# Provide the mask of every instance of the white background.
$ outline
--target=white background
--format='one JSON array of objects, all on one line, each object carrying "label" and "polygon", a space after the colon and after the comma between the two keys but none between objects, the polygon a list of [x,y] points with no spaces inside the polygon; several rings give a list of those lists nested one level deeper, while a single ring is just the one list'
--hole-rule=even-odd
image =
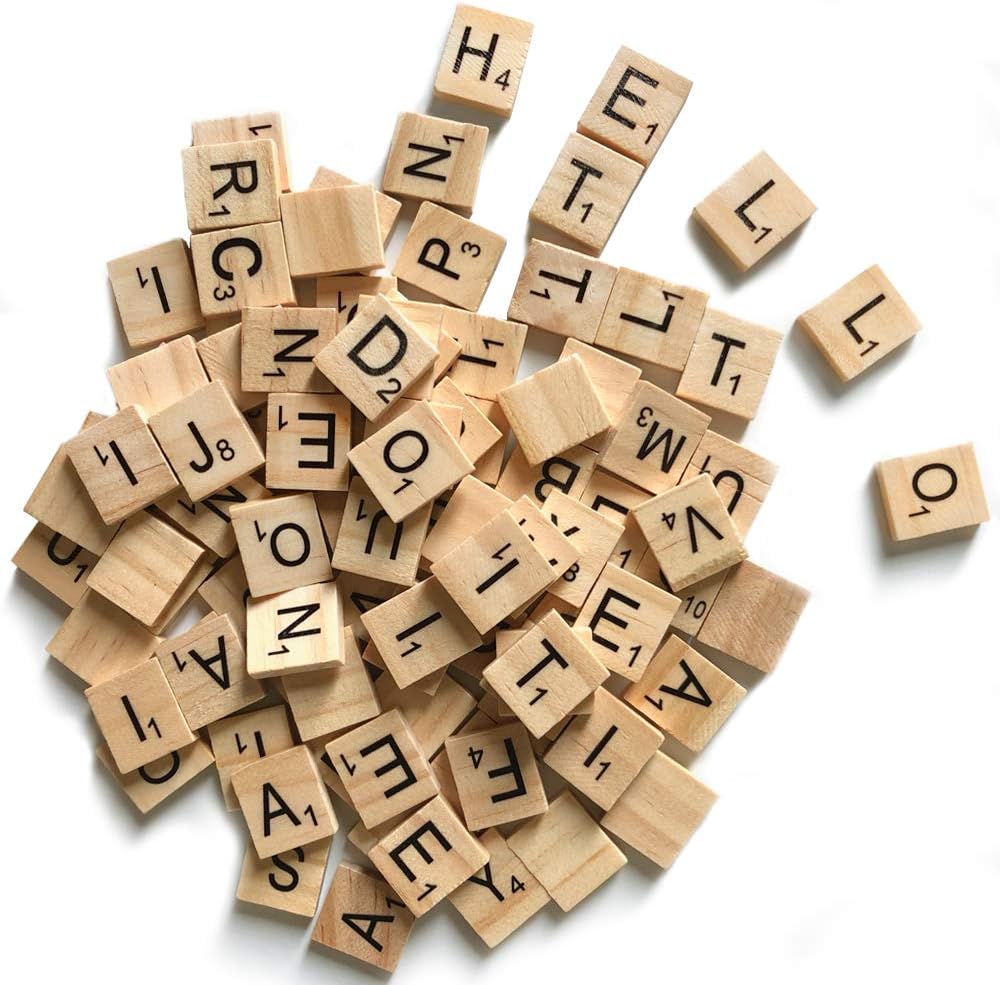
[{"label": "white background", "polygon": [[[474,218],[510,241],[482,310],[503,317],[523,254],[528,207],[620,42],[631,45],[694,80],[692,95],[612,237],[604,259],[710,290],[713,305],[789,333],[747,445],[781,463],[780,475],[747,544],[753,558],[815,592],[781,666],[750,695],[692,769],[721,795],[715,810],[669,873],[633,863],[567,917],[551,906],[491,955],[445,904],[418,923],[395,980],[498,983],[521,979],[819,982],[852,980],[979,981],[994,977],[1000,874],[1000,797],[997,793],[1000,683],[996,622],[1000,525],[902,550],[885,545],[871,467],[878,459],[974,440],[992,508],[1000,510],[997,311],[1000,304],[1000,63],[995,4],[863,2],[503,3],[537,25],[513,120],[493,128]],[[400,4],[174,3],[151,5],[17,4],[4,13],[2,180],[5,234],[0,238],[0,328],[6,354],[2,547],[8,558],[32,525],[19,511],[57,444],[73,432],[88,409],[113,409],[103,369],[127,355],[116,331],[103,263],[110,258],[186,232],[179,157],[191,120],[273,108],[285,115],[294,187],[306,187],[317,164],[377,182],[397,112],[431,110],[430,88],[453,9],[445,0]],[[20,575],[4,581],[5,698],[0,723],[3,782],[4,963],[31,981],[98,968],[105,982],[362,982],[382,977],[309,944],[304,922],[233,903],[244,837],[240,816],[225,813],[211,772],[142,822],[92,756],[96,738],[78,683],[43,652],[62,611]],[[688,221],[691,207],[761,147],[768,151],[819,206],[803,233],[748,277],[735,276]],[[796,315],[874,261],[881,264],[925,325],[913,344],[845,389],[792,324]],[[559,343],[533,332],[522,373],[555,356]]]}]

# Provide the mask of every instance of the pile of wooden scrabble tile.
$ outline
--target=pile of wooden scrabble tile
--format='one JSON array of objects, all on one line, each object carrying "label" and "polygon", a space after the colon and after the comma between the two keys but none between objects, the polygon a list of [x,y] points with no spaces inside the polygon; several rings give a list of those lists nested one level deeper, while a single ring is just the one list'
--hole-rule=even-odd
[{"label": "pile of wooden scrabble tile", "polygon": [[[311,918],[316,913],[337,821],[357,817],[347,837],[369,862],[336,866],[312,938],[384,969],[394,969],[415,920],[446,898],[491,948],[549,903],[568,911],[627,863],[620,844],[668,868],[709,811],[716,795],[660,747],[701,751],[747,693],[722,667],[773,671],[807,599],[805,590],[748,560],[744,542],[775,477],[776,465],[711,428],[712,416],[754,418],[782,336],[708,307],[705,292],[596,259],[685,102],[690,82],[625,47],[617,53],[529,211],[532,219],[578,244],[579,251],[532,239],[504,320],[477,312],[506,240],[471,221],[488,128],[406,111],[392,136],[380,191],[321,167],[308,190],[291,191],[281,117],[263,114],[197,123],[182,160],[190,246],[178,238],[107,264],[126,339],[141,352],[107,371],[118,412],[93,414],[60,446],[25,508],[37,522],[14,562],[71,608],[47,650],[80,678],[103,741],[96,753],[140,812],[150,811],[214,762],[227,810],[243,812],[249,835],[238,898]],[[529,48],[530,23],[459,6],[439,66],[435,94],[499,116],[510,116]],[[814,205],[764,153],[707,197],[694,214],[743,271],[806,221]],[[846,381],[913,334],[917,322],[876,266],[801,317],[802,324]],[[986,518],[970,447],[882,464],[879,474],[898,537]],[[517,382],[528,327],[566,337],[559,360]],[[419,203],[391,274],[380,272],[402,199]],[[679,377],[675,394],[649,381],[630,359]]]}]

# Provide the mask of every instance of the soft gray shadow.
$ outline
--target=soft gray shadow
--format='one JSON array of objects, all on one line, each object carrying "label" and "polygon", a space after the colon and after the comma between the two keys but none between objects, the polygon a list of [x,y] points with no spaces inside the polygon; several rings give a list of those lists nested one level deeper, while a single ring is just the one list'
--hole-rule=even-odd
[{"label": "soft gray shadow", "polygon": [[531,240],[537,239],[596,259],[600,259],[591,253],[580,243],[567,236],[554,228],[533,219],[529,217],[526,225],[525,236],[525,247],[529,244]]},{"label": "soft gray shadow", "polygon": [[308,945],[303,954],[303,963],[309,963],[319,965],[320,961],[342,970],[340,975],[331,975],[331,981],[337,981],[341,979],[341,975],[352,975],[356,976],[362,973],[371,977],[388,981],[392,973],[381,969],[353,958],[348,955],[315,942],[310,938]]},{"label": "soft gray shadow", "polygon": [[764,672],[745,664],[695,638],[691,642],[692,646],[730,677],[749,691],[760,684],[768,675]]}]

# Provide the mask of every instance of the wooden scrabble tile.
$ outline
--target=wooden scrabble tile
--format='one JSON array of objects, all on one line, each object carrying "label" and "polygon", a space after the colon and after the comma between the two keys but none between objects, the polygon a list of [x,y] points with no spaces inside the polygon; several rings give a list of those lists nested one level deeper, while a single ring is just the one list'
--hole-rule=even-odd
[{"label": "wooden scrabble tile", "polygon": [[197,593],[201,599],[211,610],[228,615],[239,632],[245,637],[246,627],[246,601],[251,597],[241,559],[237,553],[230,558],[215,565],[211,572],[197,588]]},{"label": "wooden scrabble tile", "polygon": [[252,599],[247,604],[247,670],[253,678],[264,678],[343,666],[345,658],[343,643],[343,616],[340,592],[335,584],[327,582],[290,589],[275,595]]},{"label": "wooden scrabble tile", "polygon": [[645,766],[637,778],[609,812],[601,820],[601,826],[664,869],[671,865],[710,810],[717,795],[684,768],[661,752],[657,752]]},{"label": "wooden scrabble tile", "polygon": [[625,701],[665,732],[693,751],[701,751],[726,720],[746,693],[745,689],[677,636],[671,635],[646,668],[641,678],[631,685],[623,696]]},{"label": "wooden scrabble tile", "polygon": [[[634,366],[574,338],[568,336],[560,354],[559,360],[564,360],[576,355],[581,359],[613,426],[617,423],[626,405],[631,392],[641,376],[641,370]],[[594,445],[602,439],[600,435],[588,444]]]},{"label": "wooden scrabble tile", "polygon": [[474,311],[479,308],[506,245],[505,238],[454,213],[430,202],[424,202],[420,207],[403,243],[393,271],[395,276],[451,304]]},{"label": "wooden scrabble tile", "polygon": [[177,479],[146,422],[140,408],[129,406],[83,430],[65,445],[67,454],[104,524],[118,523],[178,487]]},{"label": "wooden scrabble tile", "polygon": [[783,337],[779,332],[735,318],[712,309],[707,309],[677,388],[677,396],[732,415],[743,420],[750,420],[755,417]]},{"label": "wooden scrabble tile", "polygon": [[500,433],[501,438],[476,460],[476,466],[473,476],[489,486],[495,486],[499,479],[503,465],[510,428],[505,416],[498,402],[470,396],[469,399]]},{"label": "wooden scrabble tile", "polygon": [[242,388],[242,326],[238,323],[207,336],[197,343],[198,354],[210,380],[224,385],[236,406],[243,411],[259,406],[264,400],[264,396],[258,393],[247,391]]},{"label": "wooden scrabble tile", "polygon": [[473,209],[489,130],[485,127],[413,113],[401,113],[398,118],[389,151],[382,182],[383,191],[392,196],[430,201],[468,213]]},{"label": "wooden scrabble tile", "polygon": [[903,541],[951,530],[974,526],[990,520],[973,444],[969,443],[939,450],[877,462],[875,470],[891,537],[895,541]]},{"label": "wooden scrabble tile", "polygon": [[577,620],[579,625],[586,626],[593,632],[593,651],[609,669],[632,681],[639,681],[663,640],[674,614],[681,605],[680,599],[613,564],[608,564],[603,570],[583,605]]},{"label": "wooden scrabble tile", "polygon": [[448,737],[456,732],[475,712],[477,703],[475,698],[468,690],[447,674],[442,676],[436,692],[430,696],[419,687],[400,689],[396,686],[390,674],[381,674],[375,685],[383,708],[397,708],[405,717],[419,746],[429,761],[443,746]]},{"label": "wooden scrabble tile", "polygon": [[[401,207],[401,202],[377,190],[374,190],[380,235],[383,244],[387,243],[395,226]],[[357,187],[362,184],[326,167],[320,166],[317,170],[309,186],[310,190],[345,187]],[[378,291],[370,291],[367,293],[383,293],[386,288],[379,288]]]},{"label": "wooden scrabble tile", "polygon": [[272,140],[276,147],[280,190],[286,191],[291,187],[290,182],[283,126],[280,114],[271,112],[196,122],[192,123],[192,141],[194,145],[223,143],[246,140]]},{"label": "wooden scrabble tile", "polygon": [[197,738],[193,743],[127,773],[122,773],[116,765],[106,744],[102,742],[96,749],[97,757],[110,773],[128,798],[142,815],[147,814],[212,764],[214,759],[208,744]]},{"label": "wooden scrabble tile", "polygon": [[414,584],[429,521],[431,505],[427,505],[398,523],[393,523],[360,476],[355,476],[351,483],[332,559],[333,568],[397,585],[408,586]]},{"label": "wooden scrabble tile", "polygon": [[342,324],[350,323],[356,313],[362,296],[373,297],[381,293],[392,300],[396,300],[397,290],[397,280],[394,276],[384,275],[338,275],[317,278],[316,307],[335,309]]},{"label": "wooden scrabble tile", "polygon": [[264,455],[251,429],[224,385],[216,380],[149,418],[149,426],[188,496],[194,501],[200,501],[251,473],[264,464]]},{"label": "wooden scrabble tile", "polygon": [[489,861],[488,852],[466,829],[455,812],[442,797],[437,796],[401,823],[371,850],[369,857],[409,909],[418,917],[426,913]]},{"label": "wooden scrabble tile", "polygon": [[266,859],[260,859],[252,845],[247,846],[236,894],[238,900],[310,918],[315,914],[321,891],[331,846],[331,838],[326,838]]},{"label": "wooden scrabble tile", "polygon": [[626,864],[626,858],[568,789],[551,802],[546,813],[525,823],[507,839],[508,845],[564,912],[568,912]]},{"label": "wooden scrabble tile", "polygon": [[617,268],[578,252],[533,238],[529,244],[508,310],[508,318],[523,322],[557,335],[572,337],[589,344],[594,342],[617,274]]},{"label": "wooden scrabble tile", "polygon": [[159,641],[152,632],[96,592],[87,590],[46,646],[49,654],[89,685],[100,684],[148,660]]},{"label": "wooden scrabble tile", "polygon": [[477,831],[540,814],[547,810],[548,804],[528,733],[518,721],[478,732],[452,737],[444,743],[459,796],[465,823],[470,831]]},{"label": "wooden scrabble tile", "polygon": [[371,185],[349,185],[283,194],[280,200],[281,216],[290,273],[294,277],[320,276],[379,268],[384,264],[383,240],[374,191]]},{"label": "wooden scrabble tile", "polygon": [[229,511],[251,593],[254,598],[331,580],[333,576],[326,550],[324,536],[313,496],[307,492],[240,504]]},{"label": "wooden scrabble tile", "polygon": [[126,522],[95,566],[88,581],[89,587],[147,626],[155,628],[205,554],[205,549],[163,521],[143,511]]},{"label": "wooden scrabble tile", "polygon": [[296,301],[280,221],[240,227],[234,230],[223,230],[194,234],[191,238],[191,249],[201,309],[206,318],[237,312],[246,307],[278,305],[294,305]]},{"label": "wooden scrabble tile", "polygon": [[760,152],[694,208],[693,215],[740,271],[746,272],[805,222],[817,208],[765,152]]},{"label": "wooden scrabble tile", "polygon": [[107,376],[117,404],[121,409],[133,404],[139,404],[147,414],[155,414],[207,384],[209,380],[198,354],[195,342],[189,337],[182,337],[112,366],[107,371]]},{"label": "wooden scrabble tile", "polygon": [[21,571],[56,597],[72,608],[80,602],[87,588],[87,578],[98,558],[94,554],[41,524],[35,525],[12,559],[12,563]]},{"label": "wooden scrabble tile", "polygon": [[268,398],[266,481],[268,488],[286,490],[347,491],[349,478],[348,453],[351,445],[351,406],[346,397],[323,394],[271,393]]},{"label": "wooden scrabble tile", "polygon": [[635,486],[600,468],[595,468],[580,496],[572,498],[579,498],[582,503],[595,511],[618,519],[628,525],[628,518],[630,511],[650,498],[650,493]]},{"label": "wooden scrabble tile", "polygon": [[751,562],[745,561],[730,571],[698,634],[698,641],[763,672],[769,672],[774,669],[809,598],[806,590]]},{"label": "wooden scrabble tile", "polygon": [[284,704],[258,709],[242,715],[225,718],[208,726],[208,731],[227,811],[239,810],[239,803],[231,783],[233,773],[250,763],[292,748],[294,744]]},{"label": "wooden scrabble tile", "polygon": [[482,527],[508,508],[511,504],[508,498],[471,476],[466,476],[458,485],[451,495],[446,506],[436,520],[423,544],[422,557],[424,564],[427,568],[479,531]]},{"label": "wooden scrabble tile", "polygon": [[154,660],[146,660],[136,666],[86,690],[85,694],[100,730],[119,771],[127,774],[195,741],[196,737],[189,729],[159,663]]},{"label": "wooden scrabble tile", "polygon": [[[727,576],[732,569],[726,569],[707,579],[677,591],[682,603],[671,623],[671,630],[693,636],[697,635]],[[666,587],[667,583],[661,572],[652,552],[648,551],[648,562],[646,557],[637,573],[654,583]],[[653,570],[652,577],[645,569],[650,566]]]},{"label": "wooden scrabble tile", "polygon": [[351,323],[341,329],[337,336],[315,356],[315,366],[370,420],[376,418],[433,365],[438,353],[436,347],[425,340],[408,319],[389,301],[381,294],[360,308]]},{"label": "wooden scrabble tile", "polygon": [[633,50],[623,46],[619,50],[576,126],[581,133],[648,167],[683,107],[692,86],[691,81]]},{"label": "wooden scrabble tile", "polygon": [[313,931],[312,941],[389,972],[395,969],[412,928],[415,918],[386,882],[362,868],[341,861],[337,868]]},{"label": "wooden scrabble tile", "polygon": [[634,161],[578,133],[572,133],[567,139],[530,210],[529,218],[554,229],[580,244],[585,252],[596,255],[601,253],[623,212],[643,173],[643,167]]},{"label": "wooden scrabble tile", "polygon": [[515,382],[527,333],[527,326],[518,322],[497,319],[455,309],[445,309],[442,325],[444,331],[461,343],[463,349],[448,374],[462,392],[474,397],[495,401],[499,391]]},{"label": "wooden scrabble tile", "polygon": [[494,425],[475,400],[464,394],[450,377],[446,377],[435,385],[432,395],[435,401],[459,407],[462,413],[461,426],[458,438],[459,445],[470,461],[478,464],[481,458],[503,438],[502,431]]},{"label": "wooden scrabble tile", "polygon": [[520,382],[500,392],[498,399],[529,465],[535,465],[593,437],[608,428],[611,422],[598,393],[580,356],[572,356],[543,368]]},{"label": "wooden scrabble tile", "polygon": [[313,358],[336,336],[340,317],[337,311],[327,308],[290,308],[248,307],[242,311],[242,367],[241,386],[248,392],[303,393],[326,393],[334,389],[313,364]]},{"label": "wooden scrabble tile", "polygon": [[193,731],[246,707],[266,696],[266,691],[259,682],[248,676],[246,656],[239,634],[228,616],[211,613],[186,632],[162,642],[154,651],[189,726]]},{"label": "wooden scrabble tile", "polygon": [[201,311],[188,248],[183,239],[175,239],[112,260],[107,263],[108,276],[124,332],[129,345],[134,348],[165,341],[204,327],[205,321]]},{"label": "wooden scrabble tile", "polygon": [[574,498],[582,496],[585,488],[596,466],[599,454],[581,444],[534,466],[529,465],[523,451],[516,446],[497,483],[497,490],[512,499],[517,499],[527,494],[540,505],[553,490],[559,490]]},{"label": "wooden scrabble tile", "polygon": [[434,84],[434,96],[509,118],[512,113],[532,35],[533,25],[526,21],[460,3],[456,9]]},{"label": "wooden scrabble tile", "polygon": [[480,633],[488,631],[550,584],[552,575],[548,559],[533,543],[509,513],[501,513],[477,532],[431,566],[431,570]]},{"label": "wooden scrabble tile", "polygon": [[402,712],[394,708],[374,719],[356,727],[327,743],[326,750],[345,786],[352,803],[367,828],[371,828],[390,820],[436,796],[438,790],[427,760]]},{"label": "wooden scrabble tile", "polygon": [[278,203],[280,178],[278,172],[276,144],[272,141],[255,139],[221,143],[196,145],[182,150],[183,175],[188,227],[194,233],[277,221],[280,216]]},{"label": "wooden scrabble tile", "polygon": [[547,514],[537,506],[531,497],[524,495],[508,508],[510,514],[535,545],[548,559],[553,577],[560,577],[581,559],[581,550],[573,542],[551,523]]},{"label": "wooden scrabble tile", "polygon": [[324,785],[306,746],[294,746],[287,750],[269,755],[234,771],[231,778],[232,785],[249,830],[254,849],[262,860],[331,837],[338,830],[338,823]]}]

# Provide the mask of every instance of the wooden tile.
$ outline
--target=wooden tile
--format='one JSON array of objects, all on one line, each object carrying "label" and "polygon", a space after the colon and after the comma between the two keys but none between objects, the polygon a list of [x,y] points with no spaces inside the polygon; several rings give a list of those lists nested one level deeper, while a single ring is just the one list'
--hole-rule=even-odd
[{"label": "wooden tile", "polygon": [[616,268],[586,255],[532,238],[529,244],[508,310],[508,318],[523,322],[557,335],[572,337],[589,344],[594,342],[617,274]]},{"label": "wooden tile", "polygon": [[376,682],[376,690],[384,708],[395,708],[401,711],[410,725],[418,744],[429,761],[442,747],[446,739],[453,734],[472,716],[476,709],[476,700],[468,690],[447,674],[443,675],[435,693],[430,697],[418,687],[399,689],[395,684],[390,674],[382,674]]},{"label": "wooden tile", "polygon": [[684,105],[692,85],[691,81],[635,51],[623,46],[619,50],[578,123],[578,130],[583,134],[648,167]]},{"label": "wooden tile", "polygon": [[227,811],[239,810],[239,802],[233,789],[231,780],[233,773],[246,765],[292,748],[294,744],[284,704],[260,709],[238,716],[229,717],[209,725],[208,730]]},{"label": "wooden tile", "polygon": [[248,307],[242,311],[242,388],[248,392],[301,393],[330,393],[334,388],[313,364],[313,358],[336,336],[340,317],[337,311],[326,308],[288,308]]},{"label": "wooden tile", "polygon": [[94,554],[41,524],[36,523],[12,559],[12,563],[22,572],[70,607],[77,605],[81,600],[87,588],[87,578],[98,558]]},{"label": "wooden tile", "polygon": [[524,495],[510,506],[509,512],[529,538],[548,560],[553,577],[560,577],[581,560],[581,549],[551,523],[548,515],[534,503],[531,497]]},{"label": "wooden tile", "polygon": [[701,751],[724,723],[746,693],[745,689],[677,636],[671,635],[646,668],[642,676],[623,695],[624,700],[662,730],[693,751]]},{"label": "wooden tile", "polygon": [[574,498],[580,498],[596,466],[598,453],[580,444],[535,466],[529,465],[523,451],[516,446],[497,483],[497,490],[512,499],[517,499],[527,494],[540,505],[552,491],[561,491]]},{"label": "wooden tile", "polygon": [[499,391],[515,382],[527,333],[527,326],[519,322],[497,319],[455,309],[445,309],[442,329],[461,343],[462,351],[449,372],[449,376],[462,392],[470,396],[495,401]]},{"label": "wooden tile", "polygon": [[603,251],[643,173],[643,166],[579,133],[572,133],[567,139],[530,210],[530,219],[556,230],[581,245],[584,252],[597,256]]},{"label": "wooden tile", "polygon": [[82,431],[66,444],[66,453],[105,525],[117,523],[137,512],[177,487],[177,479],[138,407],[130,406]]},{"label": "wooden tile", "polygon": [[398,523],[393,523],[359,475],[352,480],[344,510],[344,517],[339,530],[332,560],[334,568],[397,585],[409,586],[415,582],[430,515],[430,503]]},{"label": "wooden tile", "polygon": [[331,837],[338,830],[338,823],[328,796],[308,749],[304,746],[295,746],[290,749],[270,755],[235,770],[231,777],[232,785],[249,830],[253,847],[261,860]]},{"label": "wooden tile", "polygon": [[195,343],[190,337],[182,337],[112,366],[107,371],[107,376],[117,404],[121,409],[133,404],[139,404],[147,415],[155,414],[194,392],[209,382]]},{"label": "wooden tile", "polygon": [[280,216],[278,203],[280,178],[278,173],[277,148],[273,140],[253,140],[195,145],[182,151],[183,174],[188,227],[194,233],[277,221]]},{"label": "wooden tile", "polygon": [[686,363],[708,303],[708,295],[694,288],[680,285],[623,267],[619,268],[594,340],[596,344],[654,365],[681,372]]},{"label": "wooden tile", "polygon": [[[383,244],[387,243],[395,226],[401,207],[401,202],[374,189],[379,229]],[[331,169],[321,166],[317,170],[309,186],[310,190],[353,186],[357,186],[361,184]],[[377,293],[384,292],[383,288],[368,293]]]},{"label": "wooden tile", "polygon": [[796,322],[814,342],[842,382],[850,381],[914,336],[920,328],[920,322],[878,265],[873,265],[849,281],[828,297],[799,316]]},{"label": "wooden tile", "polygon": [[740,271],[746,272],[805,222],[815,212],[815,206],[766,153],[761,151],[694,208],[693,215]]},{"label": "wooden tile", "polygon": [[745,561],[730,571],[698,634],[698,641],[763,672],[769,672],[774,669],[809,598],[806,590],[751,562]]},{"label": "wooden tile", "polygon": [[383,239],[373,187],[369,185],[349,185],[283,194],[280,200],[281,216],[290,272],[293,277],[319,276],[368,270],[384,265]]},{"label": "wooden tile", "polygon": [[939,450],[877,462],[875,470],[891,537],[895,541],[904,541],[946,531],[978,525],[989,520],[989,513],[973,445],[969,443]]},{"label": "wooden tile", "polygon": [[86,690],[85,695],[119,772],[127,774],[195,741],[196,737],[190,730],[158,662],[147,659],[140,664]]},{"label": "wooden tile", "polygon": [[533,25],[526,21],[460,3],[456,9],[434,84],[434,96],[509,118],[512,113],[532,35]]},{"label": "wooden tile", "polygon": [[126,522],[95,566],[88,581],[89,587],[147,626],[155,627],[184,583],[193,572],[205,553],[204,548],[153,515],[143,512]]},{"label": "wooden tile", "polygon": [[208,744],[197,738],[193,743],[127,773],[122,773],[116,765],[106,744],[102,742],[97,748],[96,754],[101,763],[106,767],[125,794],[141,814],[145,815],[167,799],[212,764],[214,759]]},{"label": "wooden tile", "polygon": [[471,476],[466,476],[457,486],[424,542],[422,556],[425,567],[433,564],[476,533],[485,525],[508,508],[511,504],[508,498]]},{"label": "wooden tile", "polygon": [[359,299],[363,295],[372,297],[382,293],[392,300],[398,283],[394,276],[384,275],[336,275],[317,279],[316,307],[336,309],[340,321],[345,325],[352,320],[359,306]]},{"label": "wooden tile", "polygon": [[205,321],[200,308],[189,252],[183,239],[175,239],[112,260],[107,263],[108,275],[123,329],[129,345],[134,348],[152,345],[204,327]]},{"label": "wooden tile", "polygon": [[[176,622],[195,595],[198,587],[210,574],[218,559],[206,551],[201,558],[193,567],[187,577],[183,580],[161,616],[150,628],[153,633],[162,637],[173,631]],[[193,614],[200,614],[200,610]]]},{"label": "wooden tile", "polygon": [[550,803],[548,812],[526,822],[506,840],[508,845],[564,912],[568,912],[626,864],[626,857],[612,842],[568,789]]},{"label": "wooden tile", "polygon": [[600,457],[600,465],[617,476],[652,493],[659,493],[674,487],[680,480],[710,423],[710,417],[656,386],[641,380],[635,387],[612,438]]},{"label": "wooden tile", "polygon": [[656,752],[633,783],[601,821],[601,826],[664,869],[671,865],[710,810],[717,796],[688,771],[661,752]]},{"label": "wooden tile", "polygon": [[651,497],[648,491],[639,488],[598,467],[590,477],[582,494],[579,498],[582,503],[597,512],[619,519],[628,526],[629,512]]},{"label": "wooden tile", "polygon": [[392,196],[430,201],[470,213],[474,205],[489,130],[485,127],[413,113],[401,113],[398,118],[389,151],[382,182],[383,191]]},{"label": "wooden tile", "polygon": [[434,797],[438,791],[427,761],[403,714],[397,709],[390,709],[380,716],[357,727],[327,743],[326,751],[342,779],[353,804],[366,827],[371,828],[390,820]]},{"label": "wooden tile", "polygon": [[280,221],[240,227],[236,230],[220,230],[192,235],[191,249],[201,309],[206,318],[237,312],[246,307],[277,305],[292,305],[296,303]]},{"label": "wooden tile", "polygon": [[242,390],[242,326],[238,323],[208,336],[197,343],[197,351],[210,380],[221,383],[226,389],[237,407],[242,411],[258,406],[265,400],[262,394]]},{"label": "wooden tile", "polygon": [[750,420],[755,417],[783,337],[779,332],[735,318],[712,309],[707,309],[677,388],[677,396],[732,415],[743,420]]},{"label": "wooden tile", "polygon": [[49,654],[89,685],[100,684],[149,659],[159,641],[153,633],[96,592],[87,590],[46,646]]},{"label": "wooden tile", "polygon": [[321,891],[331,846],[331,838],[326,838],[266,859],[260,859],[252,845],[247,846],[236,894],[238,900],[310,918],[315,914]]},{"label": "wooden tile", "polygon": [[243,565],[239,555],[234,556],[216,566],[208,577],[197,588],[198,595],[211,610],[228,615],[240,633],[245,637],[246,627],[246,601],[250,598],[250,594]]},{"label": "wooden tile", "polygon": [[[559,359],[564,360],[576,355],[580,358],[613,425],[617,423],[627,403],[629,396],[641,375],[641,369],[569,336],[564,344]],[[602,439],[600,435],[588,443],[592,448]]]},{"label": "wooden tile", "polygon": [[252,678],[265,678],[316,670],[325,670],[344,666],[343,625],[342,602],[339,589],[335,584],[327,582],[287,590],[279,594],[250,600],[247,604],[247,669]]},{"label": "wooden tile", "polygon": [[345,396],[321,394],[271,393],[268,398],[266,479],[268,488],[288,490],[347,491],[349,478],[348,453],[351,446],[351,405]]},{"label": "wooden tile", "polygon": [[505,238],[454,213],[430,202],[424,202],[420,207],[403,243],[393,271],[395,276],[451,304],[474,311],[479,308],[506,245]]},{"label": "wooden tile", "polygon": [[283,125],[280,114],[272,112],[261,113],[197,122],[192,123],[192,141],[194,145],[222,143],[245,140],[270,140],[274,142],[277,152],[279,183],[280,190],[286,191],[291,187],[290,183]]},{"label": "wooden tile", "polygon": [[432,366],[437,356],[437,348],[425,340],[409,320],[381,294],[360,309],[350,324],[341,329],[337,336],[315,356],[315,366],[370,420],[374,419],[395,401],[416,380]]},{"label": "wooden tile", "polygon": [[510,434],[510,427],[502,410],[497,402],[475,397],[468,398],[487,418],[490,422],[501,434],[501,438],[475,462],[476,466],[473,476],[485,484],[492,486],[497,484],[503,467],[508,435]]},{"label": "wooden tile", "polygon": [[446,403],[459,407],[462,413],[461,426],[458,438],[459,445],[470,461],[478,464],[483,455],[501,440],[503,435],[500,429],[495,426],[473,398],[466,396],[458,387],[451,378],[445,377],[435,386],[432,396],[435,401]]},{"label": "wooden tile", "polygon": [[336,871],[312,933],[312,941],[389,972],[395,970],[402,951],[411,931],[415,918],[386,882],[362,868],[341,861]]},{"label": "wooden tile", "polygon": [[[677,593],[681,603],[671,622],[671,630],[693,636],[697,635],[727,576],[732,569],[730,568],[686,587]],[[669,584],[660,570],[652,550],[648,550],[636,572],[641,577],[669,591]]]},{"label": "wooden tile", "polygon": [[314,498],[308,493],[298,493],[239,505],[230,509],[233,525],[251,593],[255,598],[330,580],[333,576]]},{"label": "wooden tile", "polygon": [[371,850],[369,857],[409,909],[418,917],[426,913],[488,862],[489,856],[486,850],[465,828],[455,812],[439,795],[410,816],[384,838]]}]

